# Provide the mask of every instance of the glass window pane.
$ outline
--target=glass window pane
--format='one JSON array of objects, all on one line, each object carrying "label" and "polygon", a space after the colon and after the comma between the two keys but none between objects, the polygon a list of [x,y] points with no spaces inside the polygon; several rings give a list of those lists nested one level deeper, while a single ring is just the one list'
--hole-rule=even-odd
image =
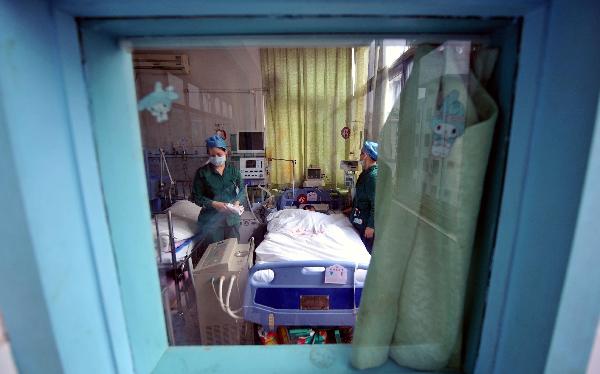
[{"label": "glass window pane", "polygon": [[400,365],[433,370],[460,367],[462,340],[469,269],[480,213],[480,206],[498,111],[492,86],[486,86],[495,63],[485,77],[472,67],[499,54],[495,47],[479,40],[439,38],[435,43],[402,38],[328,42],[325,36],[321,42],[278,46],[257,43],[176,50],[135,50],[133,55],[138,91],[141,133],[155,237],[155,248],[171,345],[198,345],[343,344],[355,342],[355,366],[372,366],[373,351],[386,357],[388,350]]}]

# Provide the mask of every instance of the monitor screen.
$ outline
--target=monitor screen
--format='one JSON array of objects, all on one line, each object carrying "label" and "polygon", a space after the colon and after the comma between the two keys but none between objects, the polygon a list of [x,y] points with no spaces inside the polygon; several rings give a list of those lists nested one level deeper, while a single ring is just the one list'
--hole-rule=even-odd
[{"label": "monitor screen", "polygon": [[245,164],[245,168],[250,169],[252,168],[256,168],[256,160],[246,160]]},{"label": "monitor screen", "polygon": [[264,151],[264,136],[263,132],[238,132],[238,152],[251,151]]},{"label": "monitor screen", "polygon": [[311,168],[307,169],[307,174],[306,178],[309,179],[321,179],[321,169],[314,168]]}]

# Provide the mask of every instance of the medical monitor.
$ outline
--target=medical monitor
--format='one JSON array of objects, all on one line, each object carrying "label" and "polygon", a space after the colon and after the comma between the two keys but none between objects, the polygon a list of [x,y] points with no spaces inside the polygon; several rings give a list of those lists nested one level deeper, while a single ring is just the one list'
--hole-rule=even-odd
[{"label": "medical monitor", "polygon": [[252,132],[250,131],[244,132],[238,132],[238,153],[261,153],[265,151],[264,144],[264,132],[256,131]]},{"label": "medical monitor", "polygon": [[253,179],[262,180],[266,178],[266,161],[264,157],[257,158],[240,158],[240,172],[243,179],[246,180]]},{"label": "medical monitor", "polygon": [[359,162],[356,160],[341,160],[340,163],[340,168],[345,171],[354,172],[358,170],[358,166]]},{"label": "medical monitor", "polygon": [[309,180],[313,180],[322,179],[322,175],[321,168],[315,168],[311,167],[307,169],[305,177],[305,178]]}]

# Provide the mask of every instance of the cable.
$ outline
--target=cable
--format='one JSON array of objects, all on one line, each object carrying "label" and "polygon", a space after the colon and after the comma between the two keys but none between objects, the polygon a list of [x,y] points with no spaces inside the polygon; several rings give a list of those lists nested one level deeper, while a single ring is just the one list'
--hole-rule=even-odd
[{"label": "cable", "polygon": [[227,295],[227,299],[225,303],[224,308],[227,314],[233,318],[236,319],[243,319],[243,317],[236,314],[236,312],[240,312],[242,310],[241,308],[235,311],[232,311],[229,306],[229,302],[232,288],[233,287],[233,283],[236,277],[235,275],[232,275],[230,279]]},{"label": "cable", "polygon": [[223,284],[225,277],[223,276],[222,275],[219,279],[219,292],[218,301],[220,302],[221,308],[224,312],[225,310],[225,309],[222,296],[222,292]]},{"label": "cable", "polygon": [[[165,153],[163,149],[161,148],[160,147],[161,159],[164,164],[165,169],[168,175],[170,182],[171,186],[172,185],[175,183],[170,172],[170,170],[167,162],[165,157]],[[161,165],[161,174],[162,172],[162,163]],[[162,178],[162,173],[161,176]]]},{"label": "cable", "polygon": [[232,275],[230,279],[229,285],[227,293],[227,299],[225,303],[225,310],[226,308],[227,312],[236,313],[240,312],[243,308],[240,308],[234,311],[231,310],[229,305],[231,293],[233,286],[233,284],[236,278],[236,275]]},{"label": "cable", "polygon": [[217,296],[216,294],[216,297],[223,312],[226,312],[225,304],[223,298],[223,286],[225,279],[225,277],[224,276],[220,276],[219,279],[219,292]]},{"label": "cable", "polygon": [[215,296],[219,302],[222,311],[226,313],[231,317],[235,319],[243,319],[243,317],[235,314],[241,312],[244,308],[240,308],[232,311],[229,306],[230,295],[233,287],[233,283],[237,277],[234,275],[232,275],[229,283],[226,302],[224,302],[223,297],[223,284],[225,280],[225,276],[219,277],[219,291],[218,296],[215,289],[214,284],[214,278],[212,278],[211,282]]},{"label": "cable", "polygon": [[214,294],[216,299],[220,302],[220,300],[217,294],[214,284],[215,279],[214,276],[211,280],[211,283],[213,291]]},{"label": "cable", "polygon": [[169,179],[169,186],[167,192],[169,202],[171,205],[173,201],[172,196],[172,190],[175,185],[175,182],[171,175],[169,167],[165,157],[165,153],[163,148],[159,148],[160,154],[160,180],[159,182],[162,189],[163,185],[163,167],[166,172],[167,172]]},{"label": "cable", "polygon": [[258,188],[266,192],[268,196],[267,199],[271,198],[272,197],[272,193],[267,189],[261,186],[262,185],[257,185]]}]

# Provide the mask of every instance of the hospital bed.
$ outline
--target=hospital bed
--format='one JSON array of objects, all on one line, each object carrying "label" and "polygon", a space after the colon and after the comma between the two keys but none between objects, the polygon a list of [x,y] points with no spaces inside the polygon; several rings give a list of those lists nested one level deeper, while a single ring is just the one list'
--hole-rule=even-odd
[{"label": "hospital bed", "polygon": [[187,260],[195,247],[201,240],[199,227],[197,221],[201,208],[189,201],[185,200],[179,200],[163,213],[155,214],[154,219],[155,230],[154,235],[155,243],[157,251],[157,262],[162,265],[168,265]]},{"label": "hospital bed", "polygon": [[[255,251],[256,260],[254,265],[250,270],[244,296],[244,319],[272,330],[279,326],[354,326],[370,256],[355,230],[344,215],[327,215],[316,212],[292,209],[284,209],[268,216],[268,233]],[[331,270],[341,271],[342,276],[336,278],[328,277],[327,273]]]},{"label": "hospital bed", "polygon": [[[155,227],[154,236],[158,268],[165,280],[172,276],[174,282],[177,307],[179,312],[183,312],[180,283],[187,277],[191,280],[191,287],[195,289],[191,275],[193,251],[201,244],[202,239],[199,226],[196,221],[201,208],[189,201],[179,200],[163,213],[155,214],[153,218]],[[165,303],[166,315],[170,316],[168,303]]]}]

